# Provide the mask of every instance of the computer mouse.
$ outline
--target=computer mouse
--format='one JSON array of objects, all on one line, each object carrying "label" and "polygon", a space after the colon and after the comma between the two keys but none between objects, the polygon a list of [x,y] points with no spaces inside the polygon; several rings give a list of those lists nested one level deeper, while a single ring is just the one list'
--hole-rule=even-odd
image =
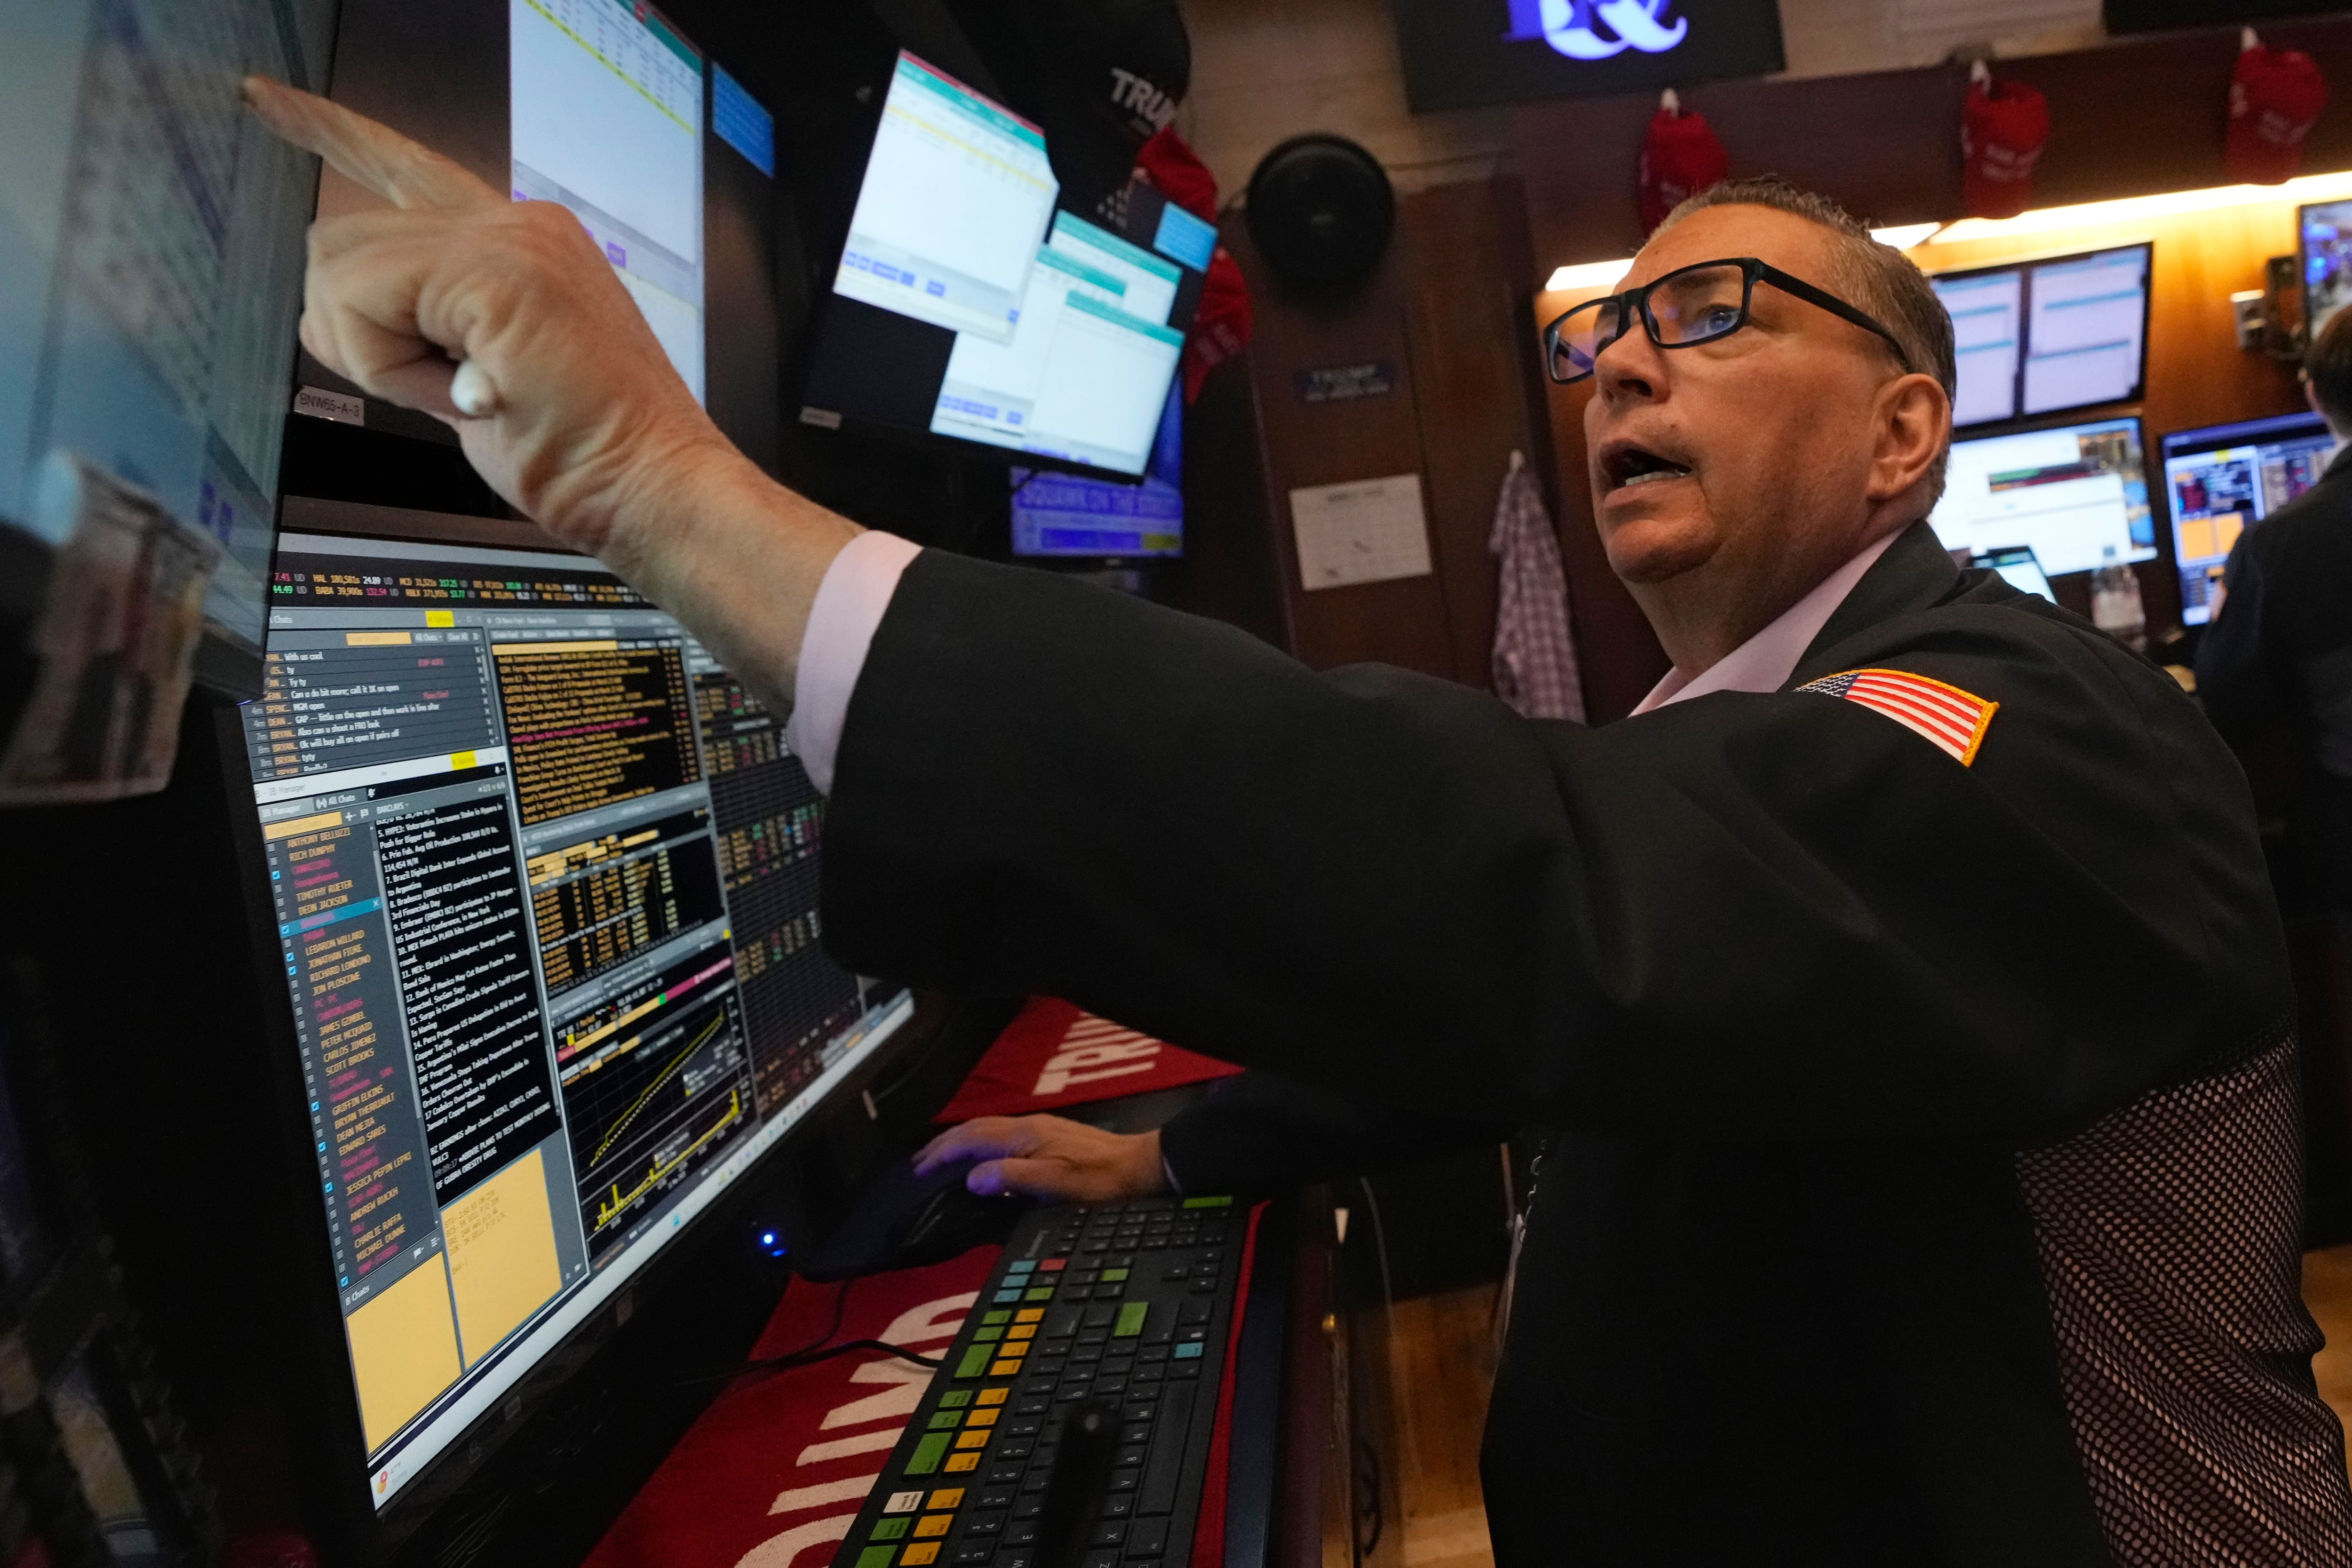
[{"label": "computer mouse", "polygon": [[918,1175],[911,1159],[889,1161],[861,1194],[849,1214],[820,1247],[803,1255],[799,1270],[807,1278],[821,1280],[923,1265],[952,1258],[976,1246],[1003,1241],[1029,1201],[1016,1197],[984,1197],[970,1193],[963,1184],[971,1163],[960,1161]]}]

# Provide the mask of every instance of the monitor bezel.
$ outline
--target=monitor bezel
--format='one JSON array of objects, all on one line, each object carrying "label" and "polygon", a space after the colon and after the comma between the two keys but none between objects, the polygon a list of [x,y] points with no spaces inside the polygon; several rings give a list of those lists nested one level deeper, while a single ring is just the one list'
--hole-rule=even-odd
[{"label": "monitor bezel", "polygon": [[[803,1140],[824,1123],[826,1109],[854,1100],[923,1042],[911,1016],[875,1046],[831,1093],[666,1240],[614,1293],[523,1372],[495,1405],[457,1432],[380,1509],[370,1497],[371,1470],[345,1341],[344,1316],[333,1281],[332,1224],[313,1164],[299,1035],[282,969],[275,961],[277,927],[242,724],[236,708],[225,705],[215,716],[230,832],[262,1001],[262,1047],[270,1053],[284,1176],[283,1200],[299,1279],[291,1281],[304,1331],[294,1408],[311,1430],[299,1448],[311,1491],[325,1502],[321,1524],[332,1534],[330,1559],[380,1563],[427,1527],[580,1373],[631,1319],[637,1299],[655,1293],[715,1237],[744,1223]],[[501,520],[288,496],[282,500],[278,533],[331,534],[427,546],[440,544],[583,555],[522,518]]]},{"label": "monitor bezel", "polygon": [[[2147,468],[2150,461],[2147,419],[2141,405],[2084,416],[2080,411],[2007,423],[2000,426],[1985,425],[1968,427],[1971,433],[1964,437],[1956,433],[1950,445],[1956,447],[1962,443],[1998,439],[2097,424],[2129,422],[2135,426],[2142,458],[2144,484],[2150,483]],[[2135,569],[2175,562],[2169,536],[2169,509],[2167,505],[2163,527],[2152,527],[2154,554],[2138,561],[2123,563]],[[2088,578],[2091,569],[2062,574],[2050,572],[2044,567],[2044,574],[2053,583]],[[2152,525],[2156,515],[2151,485],[2150,516]]]},{"label": "monitor bezel", "polygon": [[[1997,433],[2011,426],[2022,432],[2047,422],[2083,423],[2069,416],[2086,410],[2137,406],[2146,401],[2154,287],[2154,237],[1990,263],[1927,273],[1931,286],[1939,281],[2013,273],[2020,275],[2021,350],[2013,380],[2011,412],[2004,417],[1954,426],[1955,440],[1963,429],[1977,435]],[[2024,408],[2024,372],[2031,352],[2032,271],[2035,268],[2082,260],[2131,248],[2145,251],[2147,263],[2142,297],[2141,335],[2135,384],[2126,395],[2027,413]]]}]

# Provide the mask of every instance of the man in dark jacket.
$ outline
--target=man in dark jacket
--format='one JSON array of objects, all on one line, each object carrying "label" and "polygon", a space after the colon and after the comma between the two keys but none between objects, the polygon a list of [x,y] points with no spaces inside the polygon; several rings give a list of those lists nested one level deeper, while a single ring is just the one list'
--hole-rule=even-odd
[{"label": "man in dark jacket", "polygon": [[1601,531],[1676,667],[1636,717],[1598,731],[1521,720],[1486,695],[1391,670],[1309,671],[1236,631],[1060,580],[864,534],[757,474],[703,420],[576,222],[516,204],[367,122],[283,89],[254,89],[267,118],[402,206],[318,228],[304,341],[340,373],[452,420],[485,477],[559,536],[604,557],[774,700],[795,698],[794,742],[830,801],[824,915],[829,944],[856,969],[1057,994],[1156,1034],[1403,1112],[1525,1120],[1553,1130],[1485,1450],[1487,1509],[1498,1563],[2159,1564],[2352,1561],[2341,1432],[2310,1381],[2316,1334],[2298,1299],[2294,1047],[2280,936],[2237,767],[2168,679],[2071,616],[1951,564],[1925,526],[1948,444],[1951,336],[1918,274],[1826,204],[1766,184],[1704,196],[1650,240],[1620,294],[1547,342],[1556,376],[1595,382],[1586,422]]},{"label": "man in dark jacket", "polygon": [[[2344,921],[2352,921],[2352,455],[2341,444],[2322,477],[2310,490],[2240,536],[2229,556],[2220,612],[2205,634],[2195,658],[2200,695],[2215,723],[2234,740],[2245,740],[2280,723],[2294,729],[2304,756],[2304,784],[2296,821],[2301,862],[2318,898]],[[2339,312],[2323,327],[2305,355],[2304,376],[2308,401],[2341,443],[2352,429],[2352,312]]]}]

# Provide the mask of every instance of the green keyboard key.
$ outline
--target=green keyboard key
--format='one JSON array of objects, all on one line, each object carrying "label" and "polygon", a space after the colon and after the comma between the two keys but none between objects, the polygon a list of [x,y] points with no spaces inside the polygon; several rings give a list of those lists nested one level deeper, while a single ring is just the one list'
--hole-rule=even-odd
[{"label": "green keyboard key", "polygon": [[975,1345],[967,1349],[954,1374],[957,1379],[977,1378],[983,1374],[992,1358],[992,1346]]},{"label": "green keyboard key", "polygon": [[1011,1321],[1013,1314],[1008,1310],[993,1310],[983,1314],[982,1322],[986,1325],[1002,1325]]},{"label": "green keyboard key", "polygon": [[880,1520],[875,1526],[869,1537],[870,1542],[893,1541],[904,1538],[912,1522],[907,1515]]},{"label": "green keyboard key", "polygon": [[972,1398],[972,1390],[949,1390],[940,1395],[938,1405],[943,1409],[961,1409],[970,1405]]},{"label": "green keyboard key", "polygon": [[1190,1197],[1184,1200],[1183,1207],[1189,1210],[1230,1206],[1234,1201],[1230,1195]]},{"label": "green keyboard key", "polygon": [[893,1545],[869,1545],[862,1550],[855,1564],[855,1568],[889,1568],[897,1550]]},{"label": "green keyboard key", "polygon": [[909,1477],[929,1475],[936,1472],[952,1440],[950,1435],[943,1433],[931,1433],[920,1436],[903,1473]]},{"label": "green keyboard key", "polygon": [[940,1410],[934,1412],[929,1418],[927,1426],[929,1430],[953,1430],[961,1425],[961,1416],[960,1413],[950,1410]]},{"label": "green keyboard key", "polygon": [[1114,1337],[1135,1337],[1140,1334],[1145,1325],[1149,1309],[1149,1302],[1129,1302],[1120,1307],[1112,1332]]}]

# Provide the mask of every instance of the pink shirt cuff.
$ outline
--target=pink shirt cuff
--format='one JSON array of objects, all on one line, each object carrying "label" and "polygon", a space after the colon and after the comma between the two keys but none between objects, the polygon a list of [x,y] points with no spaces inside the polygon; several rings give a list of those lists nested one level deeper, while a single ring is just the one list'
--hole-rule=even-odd
[{"label": "pink shirt cuff", "polygon": [[793,713],[785,728],[785,744],[800,758],[816,789],[829,795],[847,709],[876,632],[907,566],[919,552],[919,547],[895,535],[869,531],[856,537],[832,562],[815,596],[799,654]]}]

